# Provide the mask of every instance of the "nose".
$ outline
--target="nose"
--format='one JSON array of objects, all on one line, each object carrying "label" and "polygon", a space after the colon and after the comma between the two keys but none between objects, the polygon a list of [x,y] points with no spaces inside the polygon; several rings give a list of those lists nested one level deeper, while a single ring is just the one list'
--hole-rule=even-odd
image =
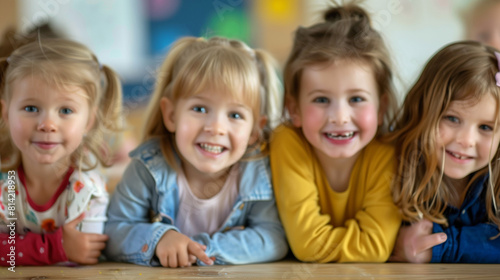
[{"label": "nose", "polygon": [[57,125],[54,118],[48,113],[44,114],[43,114],[40,119],[37,128],[37,130],[44,132],[56,132],[57,129]]},{"label": "nose", "polygon": [[204,131],[210,133],[214,135],[223,135],[227,133],[227,117],[226,117],[222,114],[213,114],[209,116],[208,116],[205,123]]},{"label": "nose", "polygon": [[350,112],[347,104],[345,104],[341,102],[336,102],[336,104],[335,105],[332,101],[332,105],[330,109],[329,107],[330,114],[329,112],[329,121],[338,125],[342,125],[348,122],[349,120]]},{"label": "nose", "polygon": [[456,138],[457,143],[466,148],[473,147],[475,143],[476,139],[476,134],[473,127],[462,127],[458,132]]}]

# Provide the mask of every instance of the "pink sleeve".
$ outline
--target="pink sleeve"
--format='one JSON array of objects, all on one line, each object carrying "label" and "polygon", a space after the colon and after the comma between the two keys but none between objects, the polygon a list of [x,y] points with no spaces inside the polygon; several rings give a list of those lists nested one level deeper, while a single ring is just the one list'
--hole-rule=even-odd
[{"label": "pink sleeve", "polygon": [[62,228],[60,228],[56,231],[49,234],[38,234],[29,232],[24,235],[15,234],[15,238],[10,238],[9,233],[0,233],[0,261],[0,266],[37,265],[49,265],[67,261],[67,258],[62,243]]}]

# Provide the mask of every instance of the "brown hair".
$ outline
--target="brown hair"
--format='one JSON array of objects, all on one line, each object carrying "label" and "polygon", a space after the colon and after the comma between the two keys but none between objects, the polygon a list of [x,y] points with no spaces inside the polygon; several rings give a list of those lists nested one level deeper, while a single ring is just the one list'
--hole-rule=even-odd
[{"label": "brown hair", "polygon": [[[263,50],[253,50],[241,41],[216,37],[208,39],[189,37],[185,37],[174,43],[159,71],[154,93],[149,106],[145,124],[144,141],[153,138],[160,139],[163,154],[170,166],[177,167],[174,155],[175,141],[172,133],[167,130],[163,122],[160,101],[162,97],[168,97],[175,106],[179,99],[186,98],[199,93],[204,89],[212,88],[241,99],[252,108],[255,122],[254,129],[259,132],[260,140],[253,146],[257,148],[268,142],[270,133],[278,119],[281,108],[279,103],[280,87],[279,79],[276,72],[274,59]],[[261,116],[266,116],[268,120],[266,126],[261,130],[257,124]]]},{"label": "brown hair", "polygon": [[[85,91],[89,102],[90,112],[96,112],[94,125],[83,139],[81,145],[71,156],[71,164],[79,169],[86,170],[95,168],[99,163],[92,159],[91,154],[104,166],[109,166],[111,156],[104,137],[122,130],[122,97],[121,84],[117,74],[112,69],[105,65],[101,65],[94,54],[85,46],[79,43],[63,39],[42,39],[37,41],[24,45],[15,50],[9,57],[0,59],[0,98],[6,101],[7,107],[13,94],[12,89],[12,84],[28,76],[34,75],[41,79],[49,85],[64,88],[69,85],[79,87]],[[9,129],[3,119],[0,119],[0,158],[10,162],[3,162],[2,169],[12,169],[19,165],[19,152],[10,139]],[[9,108],[1,108],[2,111]]]},{"label": "brown hair", "polygon": [[381,130],[387,130],[388,124],[397,107],[397,101],[392,81],[391,61],[382,37],[371,25],[369,16],[362,8],[354,4],[330,8],[324,14],[324,22],[306,28],[300,27],[296,30],[293,48],[284,68],[285,100],[291,98],[298,102],[301,77],[304,68],[311,65],[322,63],[331,63],[336,60],[345,59],[367,63],[374,72],[380,96],[387,96],[388,106],[384,116],[384,122]]},{"label": "brown hair", "polygon": [[[419,78],[406,97],[399,117],[395,119],[394,126],[395,131],[387,136],[387,140],[395,143],[398,164],[396,180],[393,185],[394,202],[401,208],[405,219],[411,221],[415,221],[422,217],[443,225],[448,225],[444,212],[453,194],[455,194],[453,187],[444,180],[440,183],[442,174],[438,167],[438,160],[436,152],[439,123],[452,101],[463,100],[479,101],[484,95],[491,94],[500,106],[500,88],[496,86],[495,75],[499,70],[494,48],[472,41],[463,41],[448,45],[435,54],[429,61],[423,70]],[[500,229],[500,219],[493,209],[493,198],[499,205],[500,183],[500,167],[498,163],[499,149],[491,161],[493,184],[494,193],[488,188],[486,200],[486,207],[489,219],[495,223]],[[488,165],[474,174],[468,185],[488,172]]]}]

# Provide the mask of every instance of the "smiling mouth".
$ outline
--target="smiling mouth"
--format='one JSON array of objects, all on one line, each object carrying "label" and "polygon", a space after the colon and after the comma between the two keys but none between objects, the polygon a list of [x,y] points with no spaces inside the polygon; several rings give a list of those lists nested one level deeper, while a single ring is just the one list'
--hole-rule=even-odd
[{"label": "smiling mouth", "polygon": [[472,159],[472,157],[464,156],[460,155],[450,151],[446,150],[447,153],[453,157],[454,157],[461,160],[470,159]]},{"label": "smiling mouth", "polygon": [[199,144],[199,147],[204,150],[210,153],[217,154],[219,154],[223,152],[224,151],[224,147],[217,145],[212,145],[204,143],[200,143],[202,144]]},{"label": "smiling mouth", "polygon": [[355,134],[352,130],[351,132],[339,133],[326,133],[326,136],[331,139],[338,140],[344,140],[351,139],[354,135]]}]

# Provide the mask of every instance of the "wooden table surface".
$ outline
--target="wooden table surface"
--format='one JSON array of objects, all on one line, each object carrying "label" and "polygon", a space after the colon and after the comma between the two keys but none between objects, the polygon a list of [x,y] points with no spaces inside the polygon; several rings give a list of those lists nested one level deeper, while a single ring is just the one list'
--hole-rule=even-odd
[{"label": "wooden table surface", "polygon": [[90,266],[70,267],[54,266],[16,267],[15,272],[8,271],[6,267],[1,267],[0,279],[132,279],[136,280],[155,279],[224,279],[228,278],[237,279],[500,279],[500,265],[492,264],[409,264],[395,263],[373,264],[318,264],[302,263],[290,260],[264,264],[202,267],[198,266],[174,269],[155,267],[155,268],[140,266],[131,264],[106,262]]}]

